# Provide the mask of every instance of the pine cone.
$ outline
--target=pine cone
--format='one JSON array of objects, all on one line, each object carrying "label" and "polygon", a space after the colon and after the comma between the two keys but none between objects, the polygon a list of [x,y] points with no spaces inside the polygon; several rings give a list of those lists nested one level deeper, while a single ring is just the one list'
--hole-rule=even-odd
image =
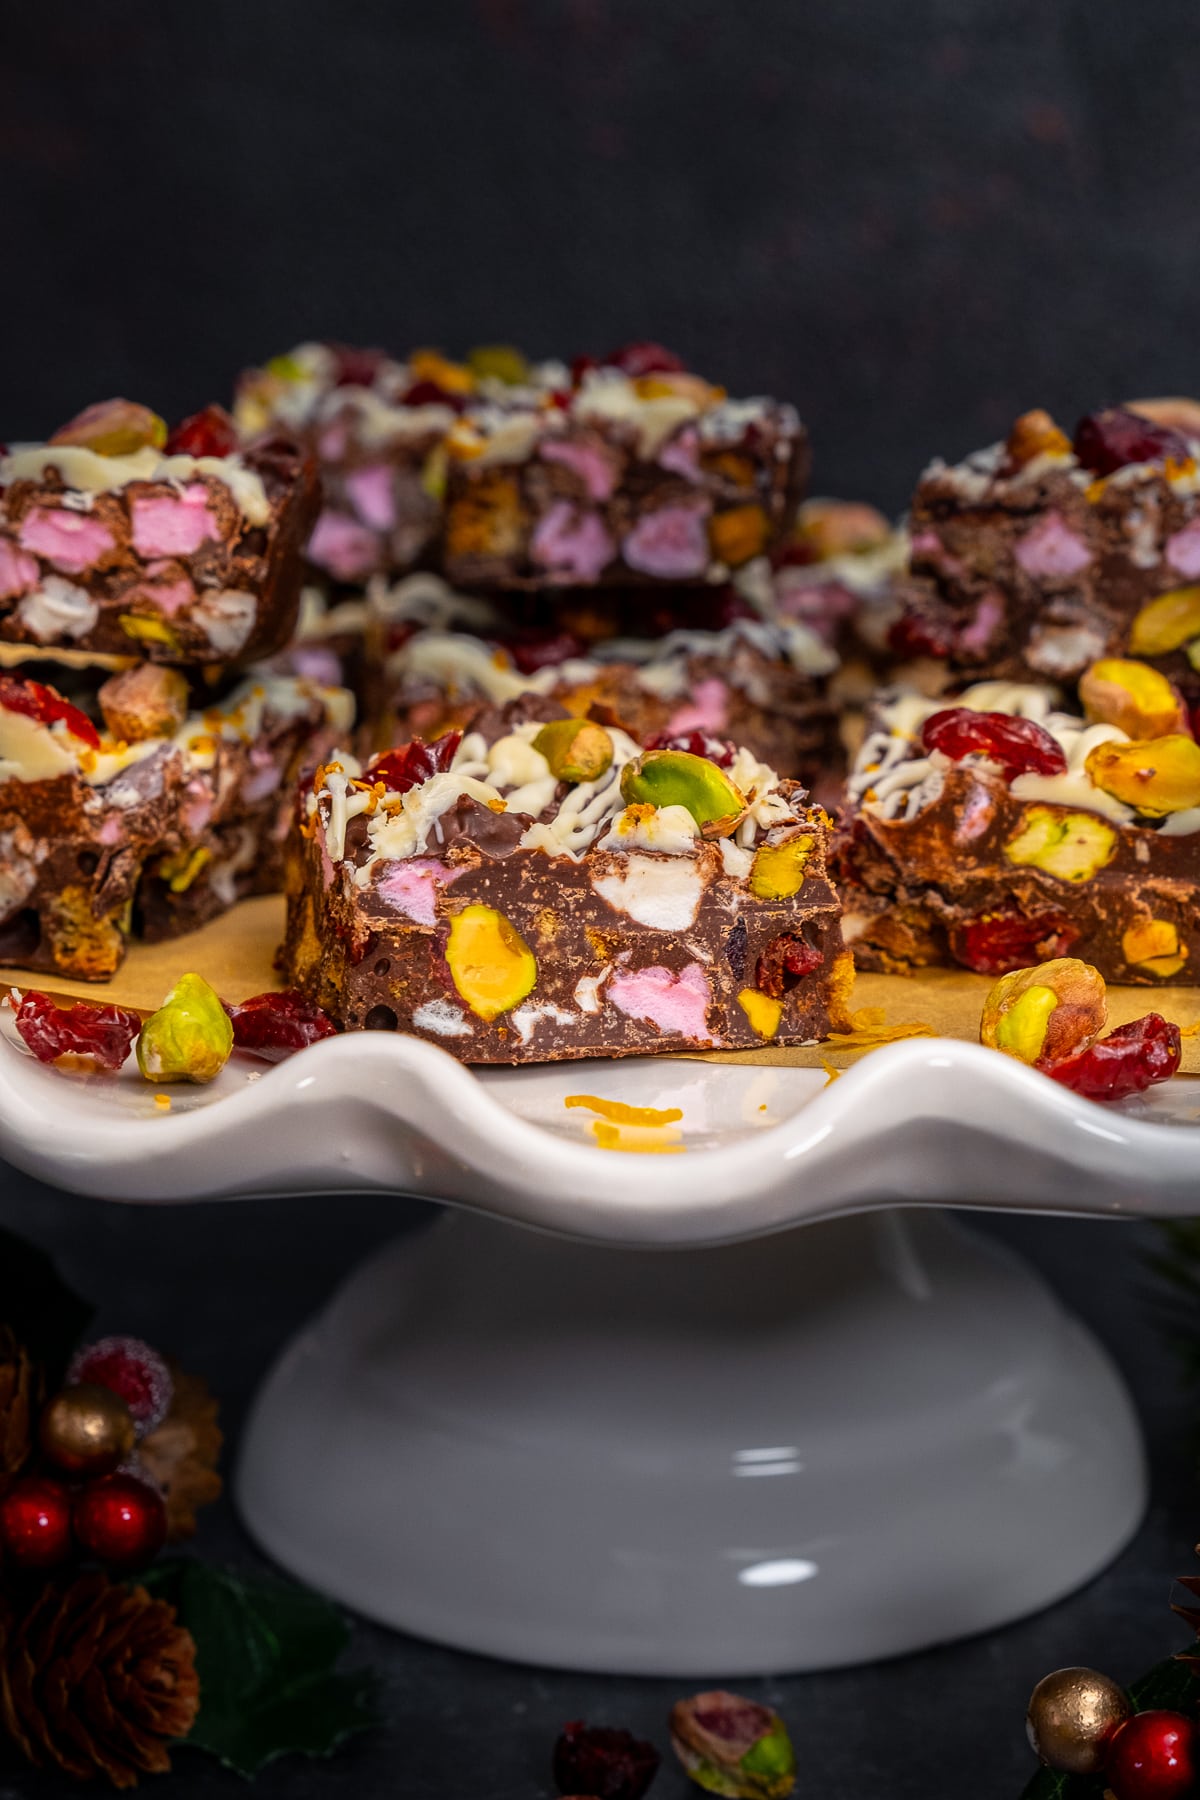
[{"label": "pine cone", "polygon": [[199,1709],[199,1682],[194,1665],[195,1645],[189,1633],[176,1623],[175,1610],[140,1587],[128,1588],[97,1571],[47,1583],[22,1610],[12,1605],[0,1615],[0,1723],[32,1765],[53,1766],[82,1781],[101,1773],[118,1789],[135,1786],[140,1774],[169,1771],[168,1742],[188,1735]]},{"label": "pine cone", "polygon": [[21,1469],[32,1450],[35,1417],[44,1393],[42,1373],[8,1325],[0,1325],[0,1492]]},{"label": "pine cone", "polygon": [[216,1471],[223,1439],[217,1422],[218,1404],[201,1378],[185,1373],[172,1363],[173,1399],[166,1419],[139,1444],[139,1457],[148,1477],[162,1489],[167,1509],[169,1542],[192,1536],[196,1528],[196,1510],[220,1497],[223,1483]]}]

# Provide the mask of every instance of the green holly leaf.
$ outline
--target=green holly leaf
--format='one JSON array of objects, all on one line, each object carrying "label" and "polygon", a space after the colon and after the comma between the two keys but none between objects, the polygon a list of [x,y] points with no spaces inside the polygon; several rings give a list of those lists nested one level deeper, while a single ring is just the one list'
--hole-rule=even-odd
[{"label": "green holly leaf", "polygon": [[71,1355],[93,1315],[94,1308],[75,1294],[59,1276],[56,1266],[47,1254],[8,1232],[0,1231],[0,1317],[35,1359],[44,1366],[52,1383],[61,1379]]},{"label": "green holly leaf", "polygon": [[310,1591],[267,1578],[234,1574],[186,1558],[158,1564],[146,1575],[145,1584],[171,1602],[194,1639],[201,1692],[200,1712],[186,1744],[210,1753],[237,1772],[250,1777],[275,1758],[293,1751],[315,1757],[328,1755],[348,1736],[378,1723],[372,1674],[364,1671],[338,1672],[335,1666],[350,1639],[347,1624],[337,1608]]},{"label": "green holly leaf", "polygon": [[[1190,1712],[1200,1691],[1196,1678],[1189,1666],[1172,1657],[1156,1665],[1127,1690],[1137,1712],[1155,1709]],[[1047,1769],[1040,1769],[1023,1791],[1021,1800],[1094,1800],[1104,1792],[1104,1784],[1102,1778],[1074,1776]]]}]

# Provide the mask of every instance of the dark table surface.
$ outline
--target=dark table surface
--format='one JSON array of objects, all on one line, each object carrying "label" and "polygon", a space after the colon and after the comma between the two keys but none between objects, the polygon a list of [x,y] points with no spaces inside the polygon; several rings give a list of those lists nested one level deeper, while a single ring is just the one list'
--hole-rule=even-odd
[{"label": "dark table surface", "polygon": [[[1092,1663],[1128,1680],[1181,1644],[1181,1629],[1168,1612],[1173,1574],[1187,1571],[1200,1526],[1197,1446],[1185,1387],[1152,1319],[1142,1258],[1154,1239],[1153,1226],[1008,1218],[973,1221],[1027,1254],[1107,1344],[1130,1382],[1148,1434],[1152,1476],[1151,1508],[1135,1540],[1114,1566],[1080,1593],[1035,1618],[967,1643],[875,1666],[832,1674],[737,1683],[777,1705],[790,1724],[803,1772],[797,1793],[827,1800],[999,1800],[1016,1799],[1031,1768],[1021,1726],[1028,1692],[1042,1673],[1068,1662]],[[395,1231],[421,1222],[423,1207],[389,1200],[252,1202],[140,1209],[80,1200],[3,1169],[0,1175],[0,1223],[51,1250],[71,1284],[98,1304],[97,1329],[136,1332],[172,1350],[221,1394],[233,1451],[248,1401],[274,1353],[354,1263]],[[363,1624],[355,1630],[350,1660],[371,1663],[380,1673],[386,1723],[327,1762],[281,1761],[258,1777],[259,1794],[339,1800],[541,1800],[552,1793],[546,1765],[557,1729],[570,1716],[628,1726],[665,1744],[664,1717],[681,1684],[552,1673],[459,1654]],[[170,1800],[215,1800],[243,1791],[241,1782],[198,1754],[184,1751],[155,1790]],[[204,1513],[198,1545],[208,1557],[248,1567],[259,1561],[227,1500]],[[0,1770],[0,1799],[47,1800],[79,1790],[53,1776]],[[654,1800],[680,1800],[690,1789],[674,1768],[665,1768],[654,1787]]]}]

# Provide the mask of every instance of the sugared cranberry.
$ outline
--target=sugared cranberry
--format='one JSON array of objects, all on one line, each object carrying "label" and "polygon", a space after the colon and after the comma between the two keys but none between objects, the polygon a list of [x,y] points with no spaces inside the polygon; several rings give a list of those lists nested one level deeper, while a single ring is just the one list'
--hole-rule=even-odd
[{"label": "sugared cranberry", "polygon": [[705,758],[723,768],[731,767],[737,755],[737,746],[729,740],[721,739],[695,729],[673,734],[665,732],[657,734],[643,745],[646,750],[666,750],[681,751]]},{"label": "sugared cranberry", "polygon": [[355,386],[370,388],[383,365],[388,361],[387,353],[381,349],[357,347],[330,342],[326,347],[335,357],[334,387]]},{"label": "sugared cranberry", "polygon": [[232,1022],[235,1047],[273,1062],[280,1061],[310,1044],[335,1034],[335,1027],[325,1012],[296,989],[256,995],[226,1010]]},{"label": "sugared cranberry", "polygon": [[1141,1091],[1177,1073],[1181,1059],[1181,1028],[1154,1012],[1117,1028],[1089,1048],[1054,1063],[1040,1063],[1043,1072],[1075,1092],[1093,1100],[1114,1101]]},{"label": "sugared cranberry", "polygon": [[556,667],[573,658],[582,657],[585,653],[585,647],[581,640],[568,631],[540,633],[531,629],[515,633],[511,638],[505,638],[504,645],[521,674],[532,675],[542,668]]},{"label": "sugared cranberry", "polygon": [[107,1388],[121,1397],[130,1409],[140,1434],[152,1431],[165,1419],[173,1399],[174,1383],[166,1361],[154,1346],[139,1338],[127,1335],[110,1335],[83,1346],[77,1351],[68,1367],[68,1380],[72,1383],[88,1383]]},{"label": "sugared cranberry", "polygon": [[174,428],[168,437],[165,449],[168,455],[183,454],[194,456],[226,457],[236,450],[238,443],[238,433],[233,419],[223,406],[214,403],[187,417]]},{"label": "sugared cranberry", "polygon": [[560,1795],[586,1795],[597,1800],[641,1800],[653,1780],[662,1759],[654,1746],[623,1729],[587,1726],[582,1720],[566,1724],[555,1746],[553,1758],[554,1779]]},{"label": "sugared cranberry", "polygon": [[1067,771],[1067,758],[1060,744],[1046,729],[1033,721],[997,712],[982,712],[963,707],[951,707],[932,714],[923,727],[922,740],[927,751],[939,751],[955,762],[974,753],[1000,765],[1008,780],[1027,772],[1056,776]]},{"label": "sugared cranberry", "polygon": [[755,986],[771,998],[779,999],[796,986],[798,982],[821,966],[824,959],[822,951],[809,944],[803,937],[795,934],[780,934],[767,947],[757,960]]},{"label": "sugared cranberry", "polygon": [[1188,440],[1178,431],[1120,407],[1114,407],[1085,415],[1076,427],[1072,448],[1081,464],[1098,475],[1106,476],[1120,468],[1135,463],[1162,461],[1169,457],[1181,461],[1190,456]]},{"label": "sugared cranberry", "polygon": [[1018,915],[998,915],[971,920],[950,931],[951,950],[957,960],[976,973],[997,976],[1044,961],[1067,955],[1080,933],[1065,917],[1054,913],[1045,913],[1029,918]]},{"label": "sugared cranberry", "polygon": [[613,351],[604,359],[607,366],[616,367],[632,379],[655,373],[681,373],[685,371],[686,365],[677,355],[654,341],[635,341],[626,344]]},{"label": "sugared cranberry", "polygon": [[413,384],[402,396],[402,404],[414,407],[442,405],[460,412],[466,403],[466,396],[448,391],[432,380],[422,379]]},{"label": "sugared cranberry", "polygon": [[462,742],[463,732],[459,730],[447,733],[429,744],[417,736],[410,743],[377,756],[367,765],[366,778],[375,781],[384,781],[391,791],[402,793],[449,769]]},{"label": "sugared cranberry", "polygon": [[15,1010],[15,1027],[22,1040],[39,1061],[50,1064],[67,1057],[112,1074],[120,1070],[142,1025],[137,1013],[111,1004],[80,1002],[61,1007],[45,992],[32,990],[24,994]]},{"label": "sugared cranberry", "polygon": [[0,708],[29,717],[47,726],[61,720],[72,735],[93,749],[99,749],[99,736],[96,728],[84,713],[70,703],[56,689],[32,679],[10,674],[0,674]]}]

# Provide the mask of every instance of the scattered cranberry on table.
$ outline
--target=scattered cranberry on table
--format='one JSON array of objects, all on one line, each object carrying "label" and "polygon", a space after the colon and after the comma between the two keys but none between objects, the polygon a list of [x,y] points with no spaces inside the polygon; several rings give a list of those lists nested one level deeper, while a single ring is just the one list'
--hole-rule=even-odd
[{"label": "scattered cranberry on table", "polygon": [[1117,1028],[1087,1048],[1065,1059],[1040,1065],[1051,1078],[1092,1100],[1115,1101],[1141,1091],[1174,1075],[1179,1069],[1182,1052],[1180,1027],[1154,1012]]},{"label": "scattered cranberry on table", "polygon": [[280,1061],[313,1043],[336,1034],[335,1027],[324,1010],[297,990],[284,990],[254,996],[237,1005],[225,1007],[233,1025],[234,1047],[271,1061]]},{"label": "scattered cranberry on table", "polygon": [[15,1025],[19,1036],[39,1062],[55,1063],[64,1058],[90,1063],[107,1073],[115,1073],[122,1068],[142,1024],[138,1013],[110,1004],[80,1002],[66,1006],[59,1005],[46,993],[31,989],[15,1004]]},{"label": "scattered cranberry on table", "polygon": [[641,1800],[654,1778],[662,1758],[650,1742],[636,1739],[627,1729],[588,1726],[582,1721],[573,1721],[565,1725],[554,1748],[553,1769],[556,1786],[561,1796],[584,1795],[600,1800]]}]

